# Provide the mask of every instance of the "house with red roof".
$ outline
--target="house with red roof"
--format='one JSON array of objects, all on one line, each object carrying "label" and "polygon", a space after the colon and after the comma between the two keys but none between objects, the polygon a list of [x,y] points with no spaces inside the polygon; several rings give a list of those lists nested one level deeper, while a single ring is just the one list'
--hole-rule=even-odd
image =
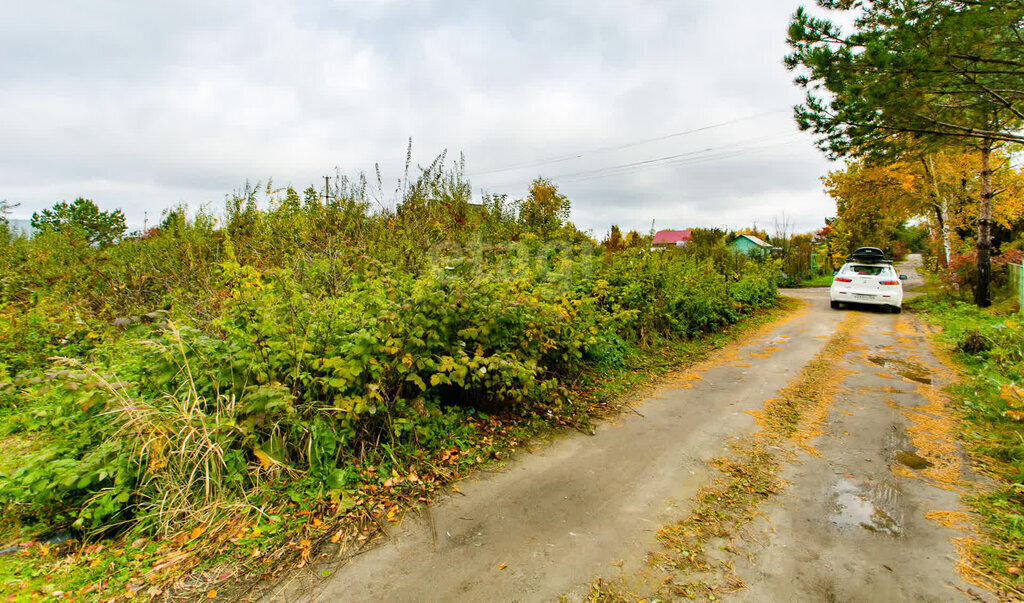
[{"label": "house with red roof", "polygon": [[684,246],[688,244],[692,237],[692,231],[688,229],[686,230],[663,230],[655,233],[652,242],[652,246]]}]

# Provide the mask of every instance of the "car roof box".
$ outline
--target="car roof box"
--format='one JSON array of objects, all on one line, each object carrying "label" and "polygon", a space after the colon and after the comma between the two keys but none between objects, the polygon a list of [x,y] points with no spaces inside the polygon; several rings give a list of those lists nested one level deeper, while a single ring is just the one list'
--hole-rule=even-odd
[{"label": "car roof box", "polygon": [[887,257],[883,251],[877,248],[869,247],[860,247],[847,257],[846,262],[871,263],[892,263],[892,260]]}]

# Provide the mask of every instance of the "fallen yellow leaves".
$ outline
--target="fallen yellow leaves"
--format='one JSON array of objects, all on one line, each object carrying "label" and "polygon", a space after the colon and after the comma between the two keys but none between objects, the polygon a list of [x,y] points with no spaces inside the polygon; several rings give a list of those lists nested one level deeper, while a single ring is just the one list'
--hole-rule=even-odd
[{"label": "fallen yellow leaves", "polygon": [[832,405],[832,401],[844,379],[854,372],[847,369],[839,369],[838,365],[844,354],[857,346],[854,334],[863,322],[863,317],[855,314],[847,314],[826,346],[808,365],[780,391],[778,397],[766,400],[762,410],[750,412],[759,426],[768,434],[785,434],[795,444],[810,455],[821,456],[809,442],[823,433],[823,427]]},{"label": "fallen yellow leaves", "polygon": [[1003,415],[1012,421],[1016,422],[1020,422],[1024,421],[1024,412],[1015,410],[1008,410],[1003,413]]},{"label": "fallen yellow leaves", "polygon": [[931,467],[921,470],[920,474],[933,481],[933,485],[942,489],[953,490],[961,481],[961,464],[955,437],[956,424],[954,419],[946,409],[944,396],[939,389],[932,385],[921,384],[917,388],[918,393],[928,404],[911,409],[905,409],[901,412],[911,423],[906,432],[919,455],[932,463]]},{"label": "fallen yellow leaves", "polygon": [[1024,390],[1013,383],[1007,383],[1001,388],[1000,397],[1006,402],[1009,409],[1002,414],[1013,422],[1019,422],[1024,421]]},{"label": "fallen yellow leaves", "polygon": [[255,448],[253,452],[263,469],[269,469],[281,464],[280,462],[274,459],[268,454],[261,449]]},{"label": "fallen yellow leaves", "polygon": [[967,513],[959,511],[931,511],[924,513],[924,517],[939,524],[943,527],[953,529],[961,529],[970,525],[971,519]]}]

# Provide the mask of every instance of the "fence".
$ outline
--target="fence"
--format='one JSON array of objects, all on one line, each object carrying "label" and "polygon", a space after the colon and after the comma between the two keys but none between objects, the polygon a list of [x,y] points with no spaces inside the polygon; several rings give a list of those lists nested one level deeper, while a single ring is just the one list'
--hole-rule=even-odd
[{"label": "fence", "polygon": [[1022,317],[1024,317],[1024,278],[1022,278],[1022,265],[1014,264],[1007,264],[1009,272],[1009,283],[1012,291],[1016,293],[1021,312]]}]

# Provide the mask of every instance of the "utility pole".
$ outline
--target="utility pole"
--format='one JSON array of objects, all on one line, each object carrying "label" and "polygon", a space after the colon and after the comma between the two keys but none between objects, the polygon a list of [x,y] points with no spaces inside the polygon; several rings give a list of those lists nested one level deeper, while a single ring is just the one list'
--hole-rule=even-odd
[{"label": "utility pole", "polygon": [[330,198],[330,191],[329,184],[330,178],[329,176],[325,176],[325,193],[324,198],[326,203]]}]

